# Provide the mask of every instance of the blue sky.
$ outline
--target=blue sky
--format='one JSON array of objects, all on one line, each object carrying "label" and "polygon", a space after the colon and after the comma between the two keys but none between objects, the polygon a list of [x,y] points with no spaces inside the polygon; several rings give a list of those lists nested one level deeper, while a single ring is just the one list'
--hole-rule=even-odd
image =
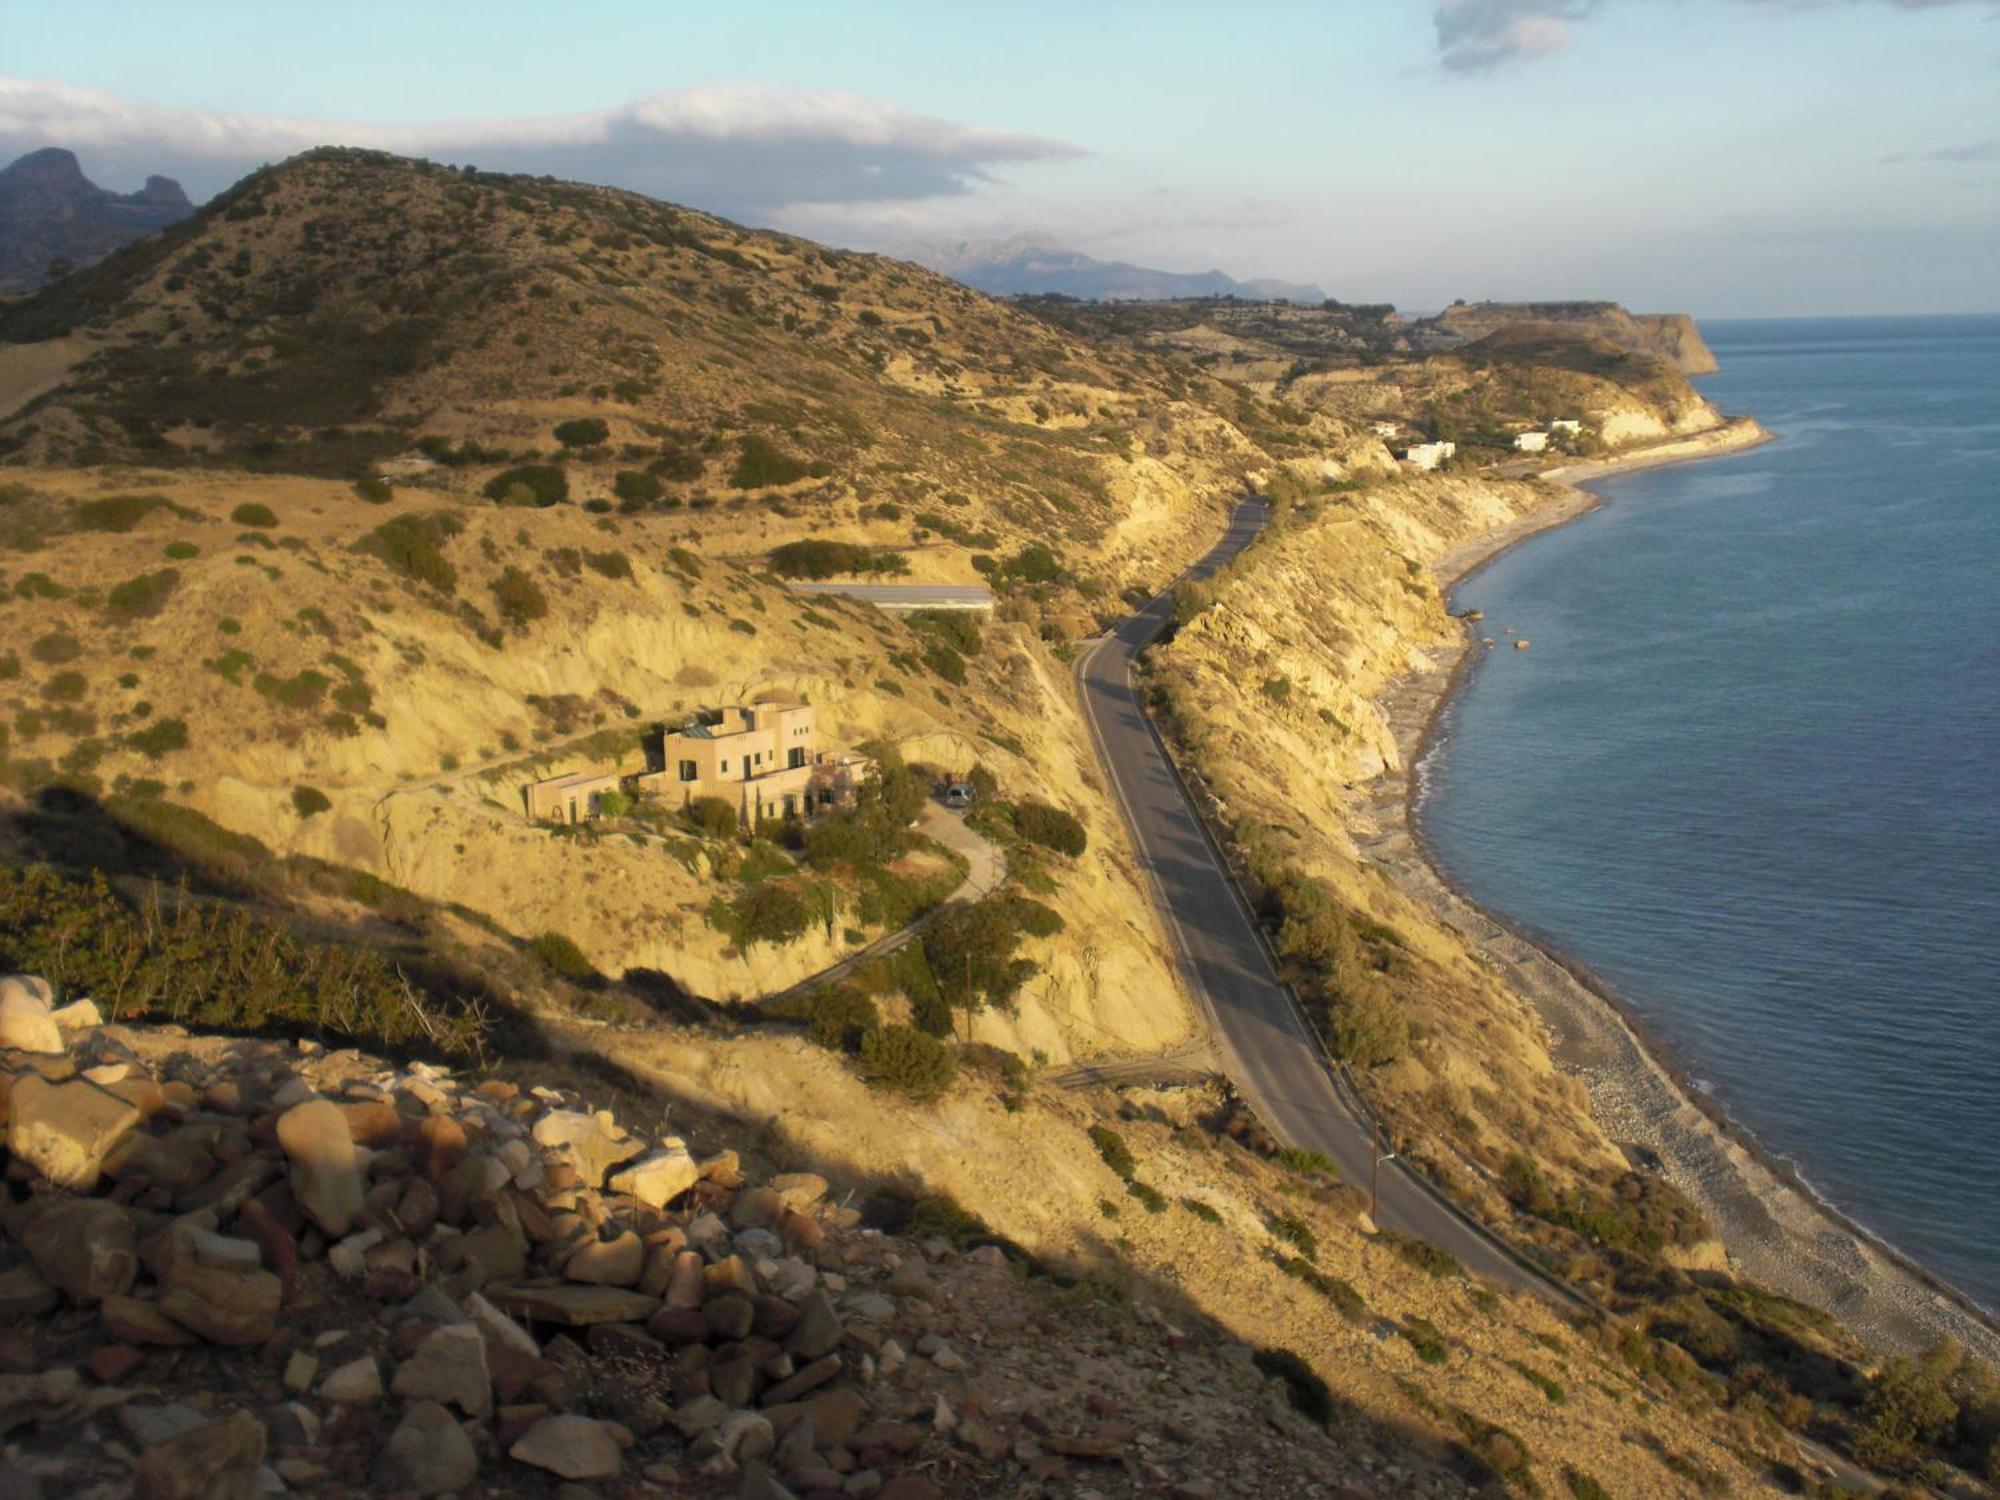
[{"label": "blue sky", "polygon": [[2000,310],[2000,4],[1993,0],[1327,0],[1317,4],[741,4],[283,3],[0,0],[0,151],[67,144],[103,185],[127,189],[160,170],[204,197],[261,161],[328,139],[620,184],[825,239],[871,247],[1038,230],[1105,258],[1316,282],[1333,295],[1426,309],[1456,297],[1601,296],[1710,316]]}]

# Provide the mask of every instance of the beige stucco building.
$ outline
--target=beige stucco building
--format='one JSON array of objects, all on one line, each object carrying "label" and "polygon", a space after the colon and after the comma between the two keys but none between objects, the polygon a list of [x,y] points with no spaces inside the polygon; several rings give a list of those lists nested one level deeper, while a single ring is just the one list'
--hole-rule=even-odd
[{"label": "beige stucco building", "polygon": [[809,704],[771,698],[749,706],[730,707],[708,714],[662,736],[661,767],[638,776],[638,792],[682,808],[701,798],[720,798],[736,808],[740,821],[751,826],[765,820],[807,816],[850,803],[869,763],[866,757],[823,749],[819,744],[815,708]]},{"label": "beige stucco building", "polygon": [[576,824],[593,819],[600,815],[600,799],[606,792],[617,792],[620,788],[620,776],[615,772],[575,771],[527,785],[525,791],[528,817],[532,820]]}]

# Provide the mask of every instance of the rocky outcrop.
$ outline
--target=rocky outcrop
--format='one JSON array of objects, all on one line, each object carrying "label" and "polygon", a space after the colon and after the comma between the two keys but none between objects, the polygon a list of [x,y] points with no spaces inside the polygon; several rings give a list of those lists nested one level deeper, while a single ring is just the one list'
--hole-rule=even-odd
[{"label": "rocky outcrop", "polygon": [[1687,314],[1633,314],[1614,301],[1506,302],[1455,303],[1433,318],[1414,325],[1420,334],[1452,344],[1475,342],[1507,329],[1534,324],[1602,340],[1623,349],[1662,359],[1684,375],[1712,374],[1718,367],[1692,319]]},{"label": "rocky outcrop", "polygon": [[[1021,1488],[1215,1496],[1310,1493],[1339,1451],[1249,1359],[1249,1349],[1166,1325],[1157,1315],[1047,1295],[994,1244],[901,1239],[864,1226],[817,1172],[747,1181],[733,1150],[695,1158],[679,1139],[639,1136],[573,1093],[292,1045],[100,1026],[72,1034],[70,1054],[34,1066],[118,1067],[156,1089],[160,1106],[132,1124],[99,1195],[76,1196],[18,1155],[9,1173],[31,1196],[0,1209],[0,1309],[9,1318],[8,1459],[60,1493],[131,1493],[148,1500],[311,1493],[540,1494],[580,1484],[631,1495],[968,1496]],[[0,1058],[13,1098],[49,1086],[17,1052]]]},{"label": "rocky outcrop", "polygon": [[149,177],[142,191],[121,196],[90,183],[73,152],[51,147],[24,155],[0,172],[0,292],[30,290],[42,284],[55,268],[89,266],[124,244],[188,217],[194,209],[177,182],[162,176]]}]

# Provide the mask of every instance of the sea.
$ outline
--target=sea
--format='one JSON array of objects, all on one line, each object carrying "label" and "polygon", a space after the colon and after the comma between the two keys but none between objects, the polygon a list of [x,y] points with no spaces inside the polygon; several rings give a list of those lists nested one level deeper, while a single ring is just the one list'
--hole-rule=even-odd
[{"label": "sea", "polygon": [[1710,322],[1703,329],[1722,369],[1696,383],[1724,412],[1756,416],[1779,440],[1740,455],[1592,481],[1601,508],[1502,555],[1455,590],[1454,608],[1484,610],[1483,631],[1497,639],[1449,710],[1422,770],[1419,816],[1442,867],[1471,897],[1588,966],[1720,1108],[1835,1208],[1992,1310],[2000,1310],[2000,316]]}]

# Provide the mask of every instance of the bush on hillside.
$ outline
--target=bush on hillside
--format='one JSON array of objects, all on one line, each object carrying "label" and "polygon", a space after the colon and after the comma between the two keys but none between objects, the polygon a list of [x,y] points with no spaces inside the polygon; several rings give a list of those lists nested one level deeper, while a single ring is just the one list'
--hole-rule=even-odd
[{"label": "bush on hillside", "polygon": [[497,611],[504,622],[517,628],[524,628],[529,622],[548,616],[549,606],[546,595],[537,582],[520,568],[509,565],[492,585]]},{"label": "bush on hillside", "polygon": [[901,574],[907,572],[907,561],[898,553],[877,551],[866,546],[820,539],[807,539],[782,544],[769,553],[770,568],[781,577],[812,579],[822,579],[844,574]]},{"label": "bush on hillside", "polygon": [[727,935],[738,949],[746,950],[758,942],[780,945],[792,942],[803,936],[812,924],[816,915],[805,894],[791,883],[771,880],[752,884],[732,899],[714,898],[707,913],[709,924]]},{"label": "bush on hillside", "polygon": [[393,488],[388,480],[373,475],[356,481],[353,487],[358,497],[371,504],[381,504],[389,502],[393,497]]},{"label": "bush on hillside", "polygon": [[1011,576],[1032,584],[1053,582],[1061,576],[1062,569],[1054,553],[1044,544],[1034,543],[1023,547],[1006,565]]},{"label": "bush on hillside", "polygon": [[549,931],[538,936],[530,943],[530,951],[554,973],[572,980],[586,980],[598,977],[596,970],[577,944],[565,934]]},{"label": "bush on hillside", "polygon": [[585,448],[603,444],[609,437],[608,425],[602,420],[594,418],[580,418],[561,422],[554,427],[553,433],[559,443],[566,448]]},{"label": "bush on hillside", "polygon": [[956,1057],[949,1045],[908,1025],[895,1024],[870,1027],[863,1033],[860,1043],[861,1075],[869,1085],[905,1094],[920,1100],[936,1099],[948,1088],[956,1072]]},{"label": "bush on hillside", "polygon": [[181,576],[174,568],[165,568],[152,573],[138,575],[113,586],[106,594],[106,607],[113,614],[124,619],[136,619],[157,614],[178,584]]},{"label": "bush on hillside", "polygon": [[717,797],[702,797],[694,800],[686,810],[688,820],[697,832],[709,837],[718,838],[730,836],[739,831],[741,820],[737,809],[730,801]]},{"label": "bush on hillside", "polygon": [[562,502],[568,498],[568,481],[563,469],[554,465],[532,464],[513,467],[494,475],[481,489],[487,498],[508,506],[545,508]]},{"label": "bush on hillside", "polygon": [[730,483],[736,488],[748,489],[774,487],[792,483],[807,476],[808,467],[804,462],[780,450],[768,439],[752,432],[741,439],[739,457],[732,471]]},{"label": "bush on hillside", "polygon": [[301,785],[293,789],[291,800],[299,817],[305,819],[330,810],[332,804],[325,794],[312,787]]},{"label": "bush on hillside", "polygon": [[127,734],[123,740],[126,746],[156,761],[169,753],[186,748],[190,740],[185,720],[177,717],[168,717],[156,720],[144,729]]},{"label": "bush on hillside", "polygon": [[91,994],[111,1020],[154,1019],[208,1029],[267,1030],[330,1037],[372,1048],[395,1048],[418,1041],[455,1053],[474,1049],[485,1027],[472,1011],[443,1016],[425,1011],[421,997],[398,972],[371,953],[303,940],[288,929],[235,907],[164,898],[158,886],[138,908],[117,895],[101,871],[76,881],[42,866],[0,869],[0,968],[44,975],[59,992]]},{"label": "bush on hillside", "polygon": [[850,985],[829,983],[772,1006],[774,1013],[809,1022],[811,1039],[817,1044],[830,1050],[854,1053],[859,1051],[863,1037],[881,1023],[878,1009],[871,996]]},{"label": "bush on hillside", "polygon": [[1072,857],[1083,855],[1087,846],[1087,833],[1078,819],[1067,811],[1040,802],[1024,801],[1014,808],[1014,827],[1021,838]]},{"label": "bush on hillside", "polygon": [[617,473],[614,480],[614,493],[620,501],[630,505],[642,505],[658,499],[662,494],[664,488],[660,480],[653,475],[643,471],[624,470]]},{"label": "bush on hillside", "polygon": [[405,576],[448,594],[455,590],[457,572],[442,550],[447,539],[462,530],[462,523],[445,511],[427,515],[414,512],[398,516],[371,531],[356,544],[358,549],[377,557]]},{"label": "bush on hillside", "polygon": [[113,495],[83,502],[78,505],[75,520],[76,529],[90,532],[127,533],[136,528],[145,517],[168,504],[163,498],[153,495]]},{"label": "bush on hillside", "polygon": [[1364,979],[1350,984],[1331,1003],[1332,1047],[1336,1055],[1356,1068],[1369,1069],[1397,1061],[1407,1052],[1409,1043],[1408,1020],[1383,983]]},{"label": "bush on hillside", "polygon": [[270,529],[278,526],[278,517],[269,506],[258,502],[245,502],[235,506],[230,515],[231,521],[242,526],[259,529]]},{"label": "bush on hillside", "polygon": [[962,655],[969,657],[978,655],[983,648],[983,636],[973,612],[956,610],[920,610],[909,613],[904,619],[912,628],[935,638]]},{"label": "bush on hillside", "polygon": [[38,637],[29,647],[29,655],[37,661],[53,665],[61,664],[76,660],[82,653],[81,643],[75,636],[63,631],[53,631]]}]

